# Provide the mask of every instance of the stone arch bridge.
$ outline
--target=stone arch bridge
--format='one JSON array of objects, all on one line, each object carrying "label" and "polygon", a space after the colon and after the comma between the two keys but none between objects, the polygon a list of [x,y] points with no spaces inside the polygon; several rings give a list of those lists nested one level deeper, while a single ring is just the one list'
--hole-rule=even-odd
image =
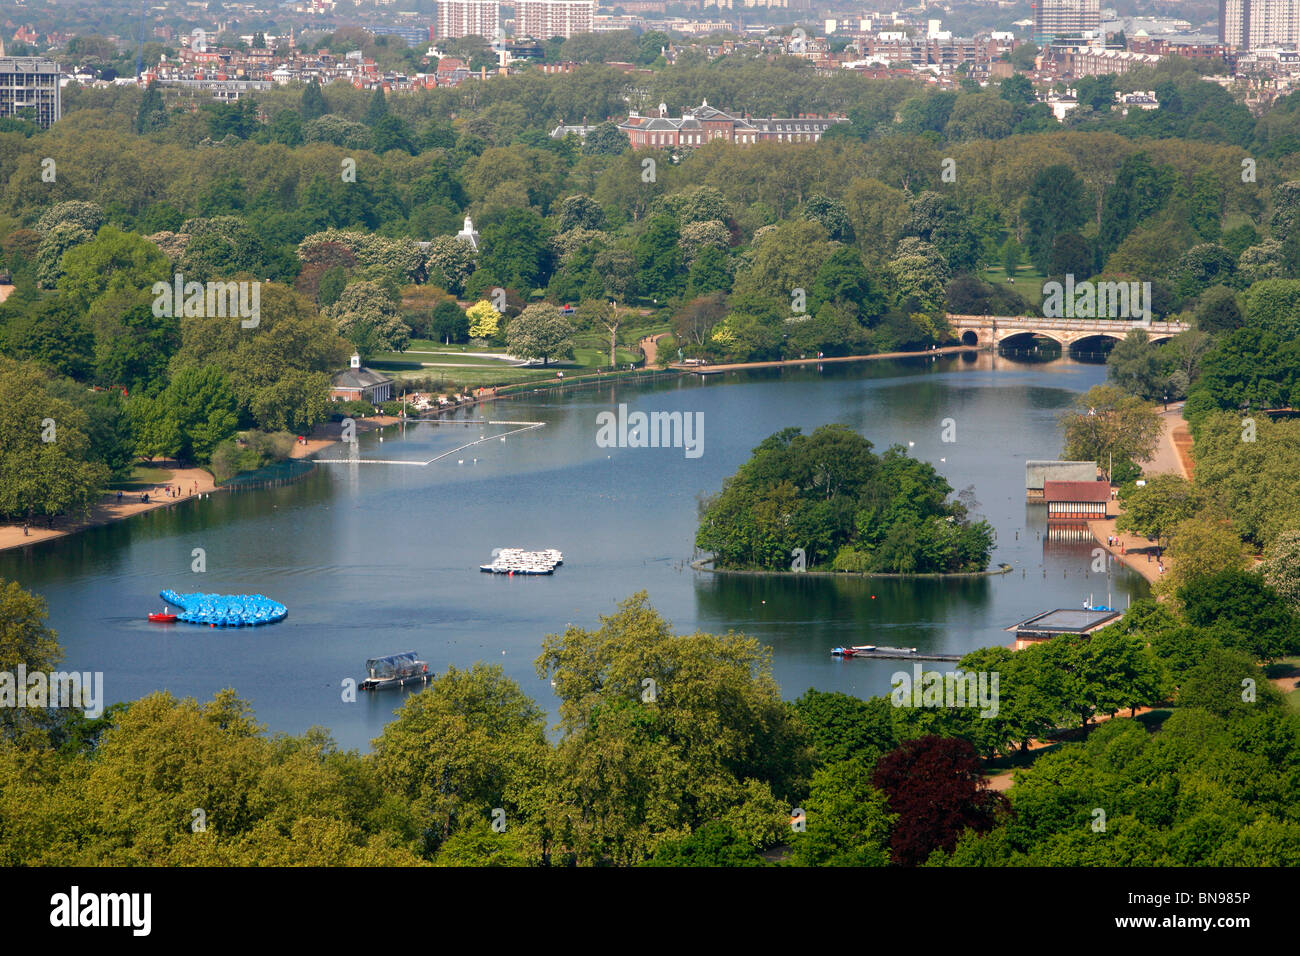
[{"label": "stone arch bridge", "polygon": [[1152,341],[1164,341],[1191,328],[1190,323],[1174,321],[1166,322],[1157,321],[1147,322],[1140,319],[1056,319],[1028,316],[995,316],[948,314],[948,320],[958,340],[965,345],[995,349],[1013,339],[1022,338],[1027,344],[1032,336],[1042,336],[1056,342],[1065,350],[1086,339],[1108,338],[1119,342],[1135,329],[1143,329]]}]

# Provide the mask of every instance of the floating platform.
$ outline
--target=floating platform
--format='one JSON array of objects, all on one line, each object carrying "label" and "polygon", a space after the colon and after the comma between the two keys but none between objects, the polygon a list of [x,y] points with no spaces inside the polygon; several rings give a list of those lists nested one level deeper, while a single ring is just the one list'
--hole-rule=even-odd
[{"label": "floating platform", "polygon": [[218,627],[243,627],[277,623],[287,616],[287,607],[260,594],[246,595],[229,595],[196,593],[182,594],[169,589],[161,592],[160,596],[170,605],[175,605],[183,609],[175,616],[178,621]]},{"label": "floating platform", "polygon": [[913,648],[884,647],[871,645],[831,648],[832,656],[848,659],[855,658],[897,659],[954,662],[959,661],[963,655],[923,652]]}]

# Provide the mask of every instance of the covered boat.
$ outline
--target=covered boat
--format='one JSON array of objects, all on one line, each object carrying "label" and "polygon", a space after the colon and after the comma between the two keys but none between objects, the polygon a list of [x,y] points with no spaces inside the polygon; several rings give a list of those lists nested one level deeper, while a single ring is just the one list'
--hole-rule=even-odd
[{"label": "covered boat", "polygon": [[414,651],[389,656],[369,659],[365,663],[367,675],[360,684],[362,690],[379,690],[404,686],[411,683],[427,683],[433,676],[426,661],[419,660]]}]

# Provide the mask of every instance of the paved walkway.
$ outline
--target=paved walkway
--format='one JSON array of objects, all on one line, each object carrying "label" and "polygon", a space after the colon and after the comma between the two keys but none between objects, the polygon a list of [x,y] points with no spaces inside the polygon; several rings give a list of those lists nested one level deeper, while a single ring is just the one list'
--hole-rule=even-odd
[{"label": "paved walkway", "polygon": [[[1167,556],[1157,554],[1156,541],[1131,533],[1120,534],[1115,530],[1116,519],[1123,510],[1118,501],[1112,500],[1108,505],[1107,519],[1090,521],[1089,527],[1095,538],[1109,553],[1153,584],[1170,571],[1171,563]],[[1182,402],[1159,410],[1162,424],[1162,432],[1152,460],[1143,465],[1145,475],[1174,474],[1190,479],[1192,463],[1190,458],[1191,436],[1186,423],[1181,417]]]},{"label": "paved walkway", "polygon": [[[127,518],[139,513],[172,506],[195,496],[215,490],[215,481],[209,472],[196,468],[180,469],[172,468],[172,477],[164,484],[173,488],[180,487],[180,497],[167,497],[164,485],[146,489],[150,499],[148,503],[141,502],[141,492],[124,493],[119,504],[116,492],[109,492],[92,507],[89,518],[83,521],[55,520],[58,526],[52,529],[31,524],[28,535],[24,535],[22,524],[0,526],[0,550],[25,546],[75,533],[89,527],[102,525]],[[154,466],[166,468],[166,463],[156,461]]]},{"label": "paved walkway", "polygon": [[645,364],[647,367],[655,364],[657,357],[657,344],[658,340],[669,334],[665,332],[645,337],[640,340],[638,344],[645,356]]},{"label": "paved walkway", "polygon": [[1152,460],[1143,465],[1144,472],[1148,474],[1177,474],[1190,479],[1190,455],[1191,437],[1187,424],[1182,418],[1183,403],[1178,403],[1165,410],[1158,410],[1162,424],[1162,433]]}]

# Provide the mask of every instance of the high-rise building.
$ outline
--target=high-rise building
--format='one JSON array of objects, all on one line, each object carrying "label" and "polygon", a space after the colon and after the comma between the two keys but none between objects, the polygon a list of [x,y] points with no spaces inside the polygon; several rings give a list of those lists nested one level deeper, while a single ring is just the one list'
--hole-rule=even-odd
[{"label": "high-rise building", "polygon": [[59,68],[53,60],[35,57],[6,57],[0,57],[0,116],[9,117],[20,116],[25,109],[33,110],[32,118],[42,127],[47,128],[61,117],[61,96]]},{"label": "high-rise building", "polygon": [[1222,43],[1238,49],[1254,49],[1262,47],[1300,42],[1300,0],[1219,0],[1219,38]]},{"label": "high-rise building", "polygon": [[500,4],[495,0],[439,0],[437,7],[436,38],[441,39],[454,39],[469,36],[479,36],[489,39],[496,39],[500,25]]},{"label": "high-rise building", "polygon": [[1034,25],[1033,42],[1041,46],[1061,37],[1075,37],[1087,32],[1099,32],[1101,22],[1099,0],[1034,0]]},{"label": "high-rise building", "polygon": [[558,37],[569,38],[577,34],[594,32],[595,0],[516,0],[515,36],[527,36],[540,40]]}]

